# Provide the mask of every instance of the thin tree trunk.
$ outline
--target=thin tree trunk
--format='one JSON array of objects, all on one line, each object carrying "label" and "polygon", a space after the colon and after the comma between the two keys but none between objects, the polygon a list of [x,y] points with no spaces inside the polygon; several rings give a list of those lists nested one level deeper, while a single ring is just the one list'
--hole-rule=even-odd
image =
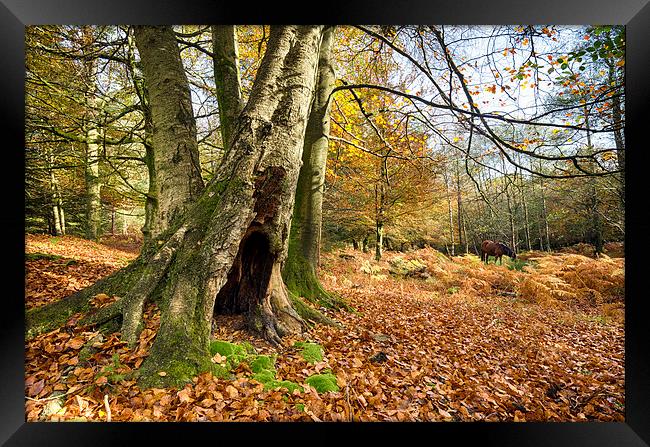
[{"label": "thin tree trunk", "polygon": [[375,185],[375,204],[376,208],[375,225],[376,242],[375,251],[375,257],[376,261],[380,261],[383,254],[384,232],[384,214],[385,192],[384,180],[386,176],[385,165],[381,159],[380,164],[380,178],[378,184]]},{"label": "thin tree trunk", "polygon": [[[597,184],[597,178],[593,176],[589,178],[589,190],[590,192],[589,205],[592,223],[592,241],[594,245],[596,255],[602,253],[603,249],[602,222],[598,211],[599,203]],[[586,107],[583,108],[585,122],[587,142],[587,147],[590,153],[593,150],[588,112]]]},{"label": "thin tree trunk", "polygon": [[464,252],[465,254],[469,253],[469,239],[467,234],[466,223],[466,215],[467,214],[463,213],[462,218],[462,228],[464,236],[465,246]]},{"label": "thin tree trunk", "polygon": [[459,240],[459,249],[463,245],[462,226],[462,218],[463,212],[462,197],[460,175],[459,165],[459,161],[460,160],[456,159],[455,167],[456,181],[457,205],[457,217]]},{"label": "thin tree trunk", "polygon": [[450,255],[453,256],[455,255],[454,249],[455,243],[454,233],[453,212],[451,194],[449,186],[449,177],[446,168],[444,172],[444,177],[446,189],[447,202],[448,206],[449,228],[450,237],[451,251]]},{"label": "thin tree trunk", "polygon": [[[619,226],[624,232],[625,200],[625,147],[623,129],[617,127],[622,127],[624,123],[622,107],[620,98],[618,95],[614,95],[612,99],[612,110],[613,126],[615,126],[614,134],[614,138],[617,151],[617,159],[618,169],[622,170],[622,171],[619,177],[620,185],[618,193],[619,193],[619,201],[620,205],[619,210],[621,217],[622,224]],[[614,65],[610,63],[609,70],[609,76],[610,84],[612,83],[618,84],[618,80],[615,71]]]},{"label": "thin tree trunk", "polygon": [[52,168],[51,169],[52,163],[50,162],[48,167],[50,172],[50,184],[52,205],[53,223],[54,221],[53,229],[54,235],[58,236],[65,235],[65,220],[61,196],[60,194],[58,181]]},{"label": "thin tree trunk", "polygon": [[[525,193],[524,192],[525,186],[524,188],[523,173],[519,172],[519,188],[523,208],[524,212],[524,225],[526,246],[528,251],[532,250],[531,237],[530,231],[529,220],[528,206]],[[521,164],[521,157],[518,158]]]},{"label": "thin tree trunk", "polygon": [[85,177],[86,181],[86,239],[98,240],[101,230],[101,201],[100,197],[101,191],[101,181],[99,175],[99,164],[100,154],[98,141],[100,137],[99,133],[92,123],[88,123],[89,128],[86,131],[86,173]]},{"label": "thin tree trunk", "polygon": [[114,205],[111,210],[111,235],[113,236],[115,235],[116,225],[116,210]]},{"label": "thin tree trunk", "polygon": [[155,159],[152,139],[153,135],[153,122],[145,80],[137,66],[135,55],[136,51],[136,45],[133,33],[133,27],[128,29],[127,38],[127,50],[129,66],[136,94],[139,98],[141,110],[144,118],[144,139],[143,144],[145,148],[145,153],[144,162],[147,167],[148,179],[148,190],[145,196],[145,219],[144,224],[141,230],[143,234],[144,245],[147,245],[159,235],[159,228],[156,223],[156,219],[158,214],[158,204],[156,194],[156,178]]},{"label": "thin tree trunk", "polygon": [[546,251],[551,252],[550,241],[550,234],[548,218],[547,212],[545,192],[544,183],[543,177],[540,177],[540,189],[542,208],[542,216],[544,228],[544,232],[546,240]]},{"label": "thin tree trunk", "polygon": [[219,106],[220,126],[224,151],[229,149],[233,134],[235,123],[244,106],[241,94],[241,84],[239,67],[238,44],[235,25],[212,25],[214,76],[215,80],[217,101]]}]

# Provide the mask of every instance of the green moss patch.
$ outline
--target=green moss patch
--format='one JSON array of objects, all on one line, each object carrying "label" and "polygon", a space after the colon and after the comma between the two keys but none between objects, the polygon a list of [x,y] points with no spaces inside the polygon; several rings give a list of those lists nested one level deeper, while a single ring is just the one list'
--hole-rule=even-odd
[{"label": "green moss patch", "polygon": [[323,348],[319,345],[315,343],[303,342],[296,342],[293,347],[302,348],[301,355],[309,364],[314,364],[323,360]]},{"label": "green moss patch", "polygon": [[252,376],[252,379],[257,380],[257,381],[266,385],[268,383],[276,380],[276,372],[273,370],[263,370],[256,373]]},{"label": "green moss patch", "polygon": [[230,368],[235,368],[242,362],[247,360],[251,355],[255,354],[255,348],[249,343],[236,344],[220,340],[215,340],[210,343],[210,352],[213,357],[217,353],[227,358]]},{"label": "green moss patch", "polygon": [[213,364],[212,367],[211,372],[213,376],[217,378],[226,379],[230,380],[234,378],[234,376],[230,371],[228,368],[218,364]]},{"label": "green moss patch", "polygon": [[336,381],[336,376],[330,373],[325,373],[323,374],[319,374],[313,375],[307,378],[304,382],[316,389],[318,393],[322,393],[330,391],[334,391],[335,392],[340,391]]},{"label": "green moss patch", "polygon": [[276,372],[274,369],[272,370],[265,369],[258,372],[253,375],[251,378],[263,384],[265,390],[270,390],[278,388],[283,388],[287,389],[289,393],[293,393],[293,391],[297,389],[302,392],[303,390],[301,386],[294,382],[286,380],[276,380]]},{"label": "green moss patch", "polygon": [[43,259],[48,260],[54,261],[58,260],[63,259],[63,257],[58,255],[46,254],[48,253],[33,252],[35,253],[26,253],[25,256],[25,260],[28,261],[34,261]]},{"label": "green moss patch", "polygon": [[249,362],[249,366],[254,373],[258,373],[265,370],[270,371],[275,371],[274,363],[275,365],[275,359],[271,357],[264,355],[257,355],[253,360]]}]

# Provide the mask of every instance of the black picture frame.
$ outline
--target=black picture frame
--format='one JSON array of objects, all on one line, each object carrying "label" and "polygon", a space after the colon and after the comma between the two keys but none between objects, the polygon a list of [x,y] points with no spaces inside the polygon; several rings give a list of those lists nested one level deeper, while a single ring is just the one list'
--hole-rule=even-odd
[{"label": "black picture frame", "polygon": [[[2,196],[10,202],[1,215],[3,230],[0,234],[3,250],[0,258],[7,261],[2,269],[4,295],[1,310],[3,322],[0,326],[0,441],[10,445],[136,445],[154,442],[152,436],[171,444],[188,443],[188,437],[206,436],[209,443],[248,442],[253,435],[261,440],[294,441],[310,444],[322,442],[333,443],[360,435],[363,444],[381,440],[390,432],[405,442],[434,444],[450,443],[509,446],[646,446],[650,444],[650,386],[649,345],[650,325],[643,307],[648,297],[643,287],[645,276],[644,254],[650,253],[647,237],[650,227],[644,213],[644,195],[650,162],[643,131],[649,121],[647,109],[650,104],[650,5],[647,0],[551,0],[523,2],[519,0],[445,0],[441,1],[399,0],[378,4],[372,1],[328,1],[319,6],[314,2],[284,6],[275,2],[238,4],[220,0],[160,1],[126,0],[101,1],[95,0],[0,0],[0,63],[0,78],[3,137],[0,141],[3,159],[9,163],[2,171]],[[626,78],[626,146],[633,151],[627,155],[626,195],[626,421],[622,423],[455,423],[299,424],[51,423],[25,423],[24,372],[24,284],[19,278],[24,278],[24,193],[20,186],[24,180],[24,26],[39,24],[136,24],[222,23],[253,24],[286,23],[365,24],[617,24],[626,25],[627,41]]]}]

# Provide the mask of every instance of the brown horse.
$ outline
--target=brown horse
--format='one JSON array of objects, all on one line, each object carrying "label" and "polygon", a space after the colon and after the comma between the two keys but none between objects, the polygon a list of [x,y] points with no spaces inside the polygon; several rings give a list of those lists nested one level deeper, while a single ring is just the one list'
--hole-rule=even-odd
[{"label": "brown horse", "polygon": [[495,242],[488,240],[482,241],[481,250],[481,261],[485,261],[486,265],[488,262],[488,256],[492,256],[495,257],[495,265],[497,260],[502,264],[502,257],[504,254],[508,256],[512,259],[516,259],[516,254],[509,247],[504,244],[500,242]]}]

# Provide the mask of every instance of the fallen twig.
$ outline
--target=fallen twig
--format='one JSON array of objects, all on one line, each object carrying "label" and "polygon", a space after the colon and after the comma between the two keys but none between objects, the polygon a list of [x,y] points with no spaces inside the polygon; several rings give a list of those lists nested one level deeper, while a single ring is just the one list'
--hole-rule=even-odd
[{"label": "fallen twig", "polygon": [[108,394],[104,395],[104,405],[106,409],[106,418],[107,422],[111,422],[111,411],[108,400]]}]

